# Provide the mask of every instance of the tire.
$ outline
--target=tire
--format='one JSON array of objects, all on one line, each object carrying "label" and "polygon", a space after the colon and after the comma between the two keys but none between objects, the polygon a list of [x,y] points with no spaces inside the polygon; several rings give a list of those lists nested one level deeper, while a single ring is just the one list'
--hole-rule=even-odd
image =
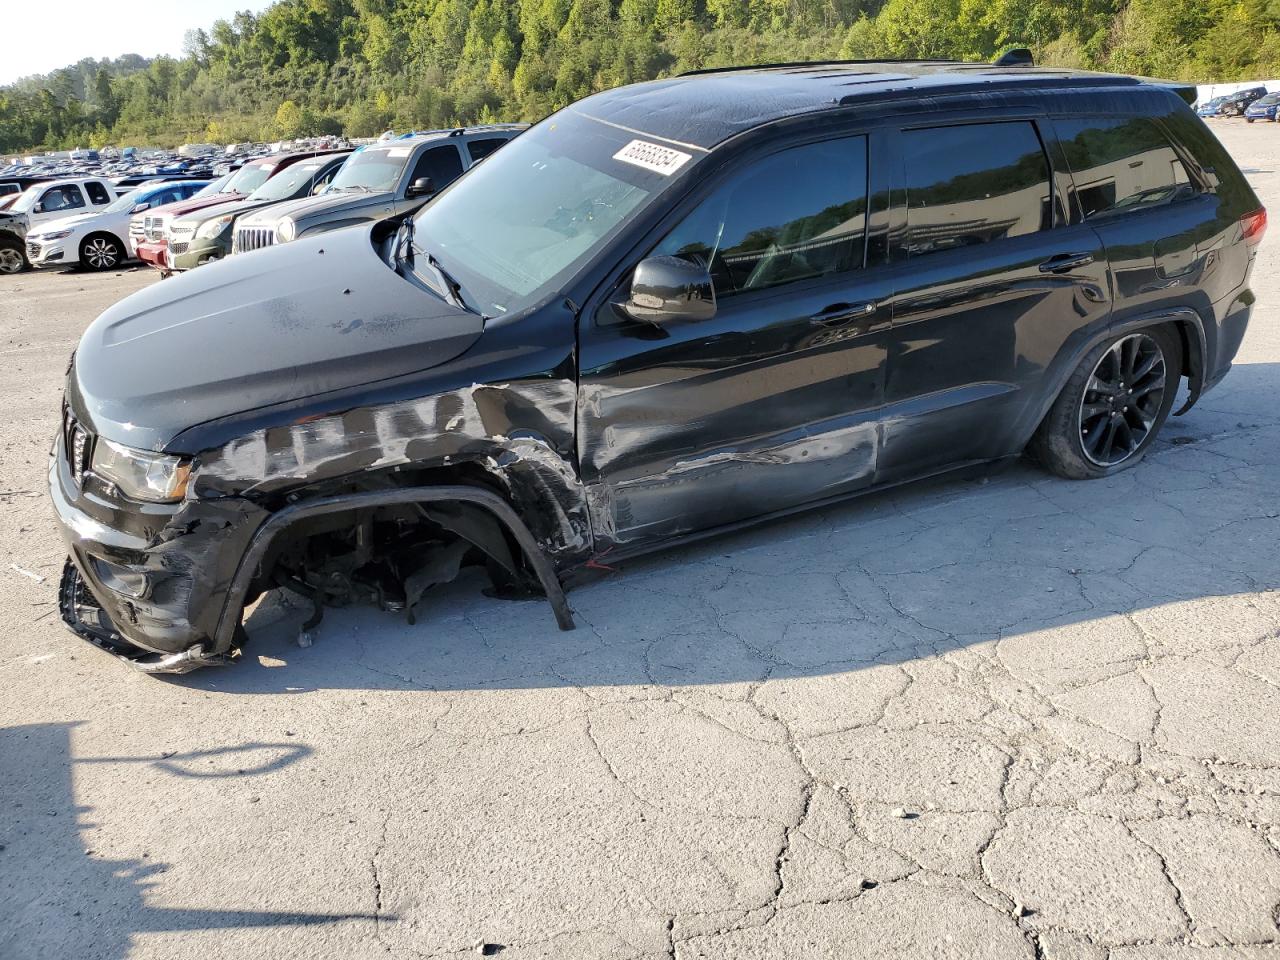
[{"label": "tire", "polygon": [[1246,118],[1246,122],[1250,124],[1254,123],[1254,118]]},{"label": "tire", "polygon": [[31,268],[26,256],[25,247],[21,240],[8,233],[0,233],[0,274],[18,274]]},{"label": "tire", "polygon": [[1073,373],[1034,435],[1028,449],[1047,470],[1066,479],[1092,479],[1110,476],[1138,464],[1149,449],[1172,410],[1182,371],[1182,345],[1179,333],[1168,324],[1143,329],[1108,340],[1091,350]]},{"label": "tire", "polygon": [[80,264],[86,269],[94,272],[110,269],[120,264],[124,258],[124,246],[115,236],[105,233],[98,233],[87,236],[80,246],[79,257]]}]

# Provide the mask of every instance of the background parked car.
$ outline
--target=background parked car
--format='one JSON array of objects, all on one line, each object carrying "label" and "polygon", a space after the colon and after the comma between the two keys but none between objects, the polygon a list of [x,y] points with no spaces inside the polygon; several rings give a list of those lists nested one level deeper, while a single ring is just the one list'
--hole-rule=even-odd
[{"label": "background parked car", "polygon": [[182,181],[149,186],[124,194],[102,209],[46,223],[27,236],[27,258],[35,267],[80,265],[91,270],[104,270],[118,265],[130,256],[127,240],[131,215],[161,205],[187,198],[207,184],[197,181]]},{"label": "background parked car", "polygon": [[245,198],[268,180],[297,163],[324,153],[335,151],[311,151],[270,155],[249,161],[231,176],[219,193],[196,198],[155,211],[148,224],[146,237],[136,244],[136,255],[144,262],[165,272],[169,270],[169,244],[190,242],[195,228],[177,237],[170,236],[169,224],[200,210]]},{"label": "background parked car", "polygon": [[[130,220],[127,239],[127,248],[130,257],[138,257],[137,246],[147,239],[148,222],[164,214],[159,211],[174,205],[170,203],[160,204],[152,202],[151,206],[145,211],[133,215]],[[232,175],[228,174],[207,183],[189,196],[188,200],[197,200],[216,195],[224,190]]]},{"label": "background parked car", "polygon": [[1260,119],[1273,121],[1277,120],[1277,112],[1280,108],[1280,92],[1275,93],[1269,93],[1255,101],[1246,108],[1245,115],[1247,121],[1251,123]]},{"label": "background parked car", "polygon": [[1198,105],[1195,112],[1202,117],[1213,117],[1218,115],[1218,110],[1227,97],[1219,96],[1210,99]]},{"label": "background parked car", "polygon": [[0,212],[0,274],[15,274],[29,268],[25,253],[26,219],[24,215],[4,212]]},{"label": "background parked car", "polygon": [[352,154],[323,194],[269,207],[242,218],[237,226],[232,252],[246,252],[326,230],[413,212],[473,165],[525,130],[527,125],[507,124],[428,132],[367,147]]},{"label": "background parked car", "polygon": [[1218,116],[1244,116],[1248,106],[1267,95],[1266,87],[1257,86],[1226,95],[1218,108]]},{"label": "background parked car", "polygon": [[26,214],[29,230],[41,224],[66,217],[76,212],[105,208],[115,199],[116,193],[108,182],[99,178],[82,178],[48,182],[30,187],[9,207],[12,212]]},{"label": "background parked car", "polygon": [[241,215],[286,201],[309,196],[326,187],[350,155],[349,151],[322,155],[293,164],[269,179],[247,197],[230,203],[225,203],[170,221],[169,232],[173,237],[190,236],[191,240],[176,240],[170,243],[168,255],[169,269],[176,272],[190,269],[222,258],[230,252],[234,225]]}]

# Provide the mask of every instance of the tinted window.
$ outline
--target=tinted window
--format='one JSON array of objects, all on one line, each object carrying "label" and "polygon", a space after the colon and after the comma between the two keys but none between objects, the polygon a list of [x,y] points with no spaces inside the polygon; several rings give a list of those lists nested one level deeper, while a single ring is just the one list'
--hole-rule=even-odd
[{"label": "tinted window", "polygon": [[469,152],[473,162],[479,161],[495,151],[506,143],[506,138],[491,138],[487,139],[472,140],[467,146]]},{"label": "tinted window", "polygon": [[410,180],[411,185],[415,180],[424,177],[432,178],[434,190],[441,190],[459,176],[463,170],[460,155],[455,145],[436,147],[428,150],[418,159]]},{"label": "tinted window", "polygon": [[43,194],[42,201],[44,212],[52,212],[83,207],[85,202],[78,186],[74,185],[65,185],[50,189]]},{"label": "tinted window", "polygon": [[1074,119],[1057,121],[1058,131],[1073,177],[1077,201],[1086,219],[1113,215],[1195,195],[1196,191],[1181,160],[1160,127],[1147,119]]},{"label": "tinted window", "polygon": [[863,263],[867,198],[866,138],[854,137],[791,148],[749,165],[720,186],[657,246],[651,255],[673,255],[702,261],[710,268],[718,300],[748,291],[860,269]]},{"label": "tinted window", "polygon": [[97,205],[109,203],[111,199],[105,187],[100,182],[86,182],[85,187],[90,199],[93,204]]},{"label": "tinted window", "polygon": [[1034,233],[1052,225],[1048,162],[1033,124],[1024,122],[965,125],[904,131],[902,141],[906,191],[907,221],[904,235],[894,243],[894,258],[912,257]]}]

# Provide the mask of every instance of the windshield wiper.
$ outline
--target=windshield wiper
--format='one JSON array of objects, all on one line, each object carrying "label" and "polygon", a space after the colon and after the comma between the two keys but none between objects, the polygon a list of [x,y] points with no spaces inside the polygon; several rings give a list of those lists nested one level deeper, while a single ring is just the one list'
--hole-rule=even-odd
[{"label": "windshield wiper", "polygon": [[410,232],[410,245],[415,252],[425,254],[427,263],[437,274],[449,300],[458,307],[469,312],[475,312],[466,303],[462,296],[460,283],[444,269],[435,256],[413,245]]},{"label": "windshield wiper", "polygon": [[401,263],[407,264],[410,269],[416,269],[416,254],[423,254],[427,264],[437,276],[440,289],[447,301],[464,310],[484,316],[467,304],[463,297],[461,284],[442,266],[435,256],[419,247],[414,242],[415,221],[410,215],[402,223],[396,239],[395,258],[397,273]]},{"label": "windshield wiper", "polygon": [[368,193],[374,193],[375,191],[370,186],[359,184],[349,184],[335,189],[345,192],[348,191],[358,191]]}]

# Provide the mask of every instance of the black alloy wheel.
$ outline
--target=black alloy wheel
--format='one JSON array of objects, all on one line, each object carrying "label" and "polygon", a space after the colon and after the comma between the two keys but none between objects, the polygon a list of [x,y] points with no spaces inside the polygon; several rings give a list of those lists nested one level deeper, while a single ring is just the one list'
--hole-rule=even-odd
[{"label": "black alloy wheel", "polygon": [[1159,417],[1165,395],[1167,365],[1162,347],[1149,333],[1138,332],[1117,340],[1096,363],[1080,401],[1077,421],[1083,455],[1097,467],[1108,468],[1117,466],[1135,454],[1152,432]]}]

